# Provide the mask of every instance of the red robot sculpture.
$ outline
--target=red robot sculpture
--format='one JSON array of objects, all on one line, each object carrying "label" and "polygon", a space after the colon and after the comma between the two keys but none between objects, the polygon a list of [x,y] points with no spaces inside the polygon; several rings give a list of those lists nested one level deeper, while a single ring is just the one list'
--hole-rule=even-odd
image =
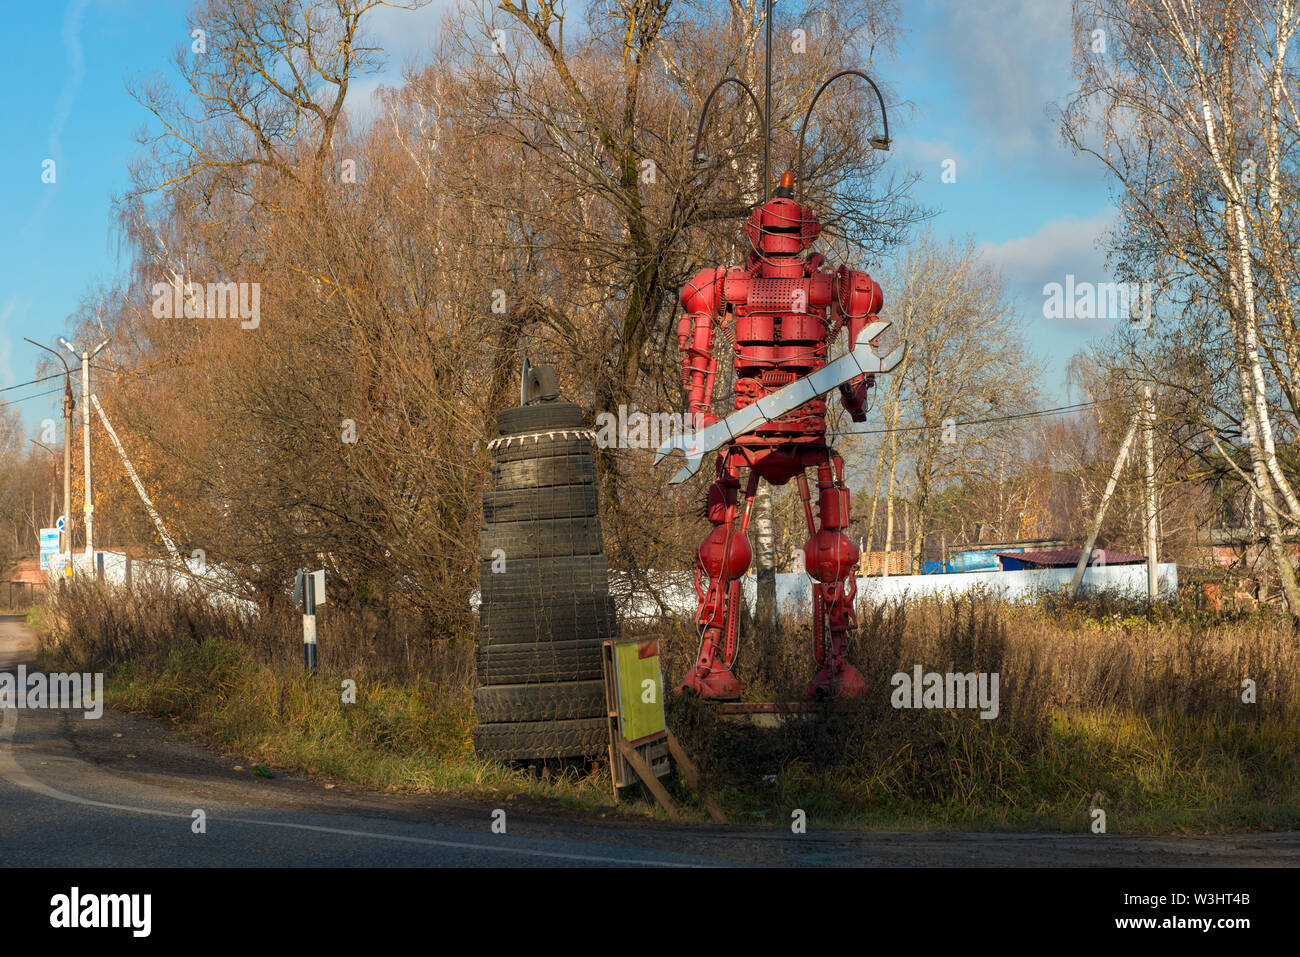
[{"label": "red robot sculpture", "polygon": [[[673,481],[693,475],[703,456],[717,449],[716,479],[708,490],[706,515],[714,527],[698,547],[695,580],[701,641],[698,659],[680,689],[715,699],[736,699],[741,688],[732,670],[737,653],[741,579],[753,556],[747,535],[755,493],[760,479],[778,487],[796,479],[810,535],[803,550],[813,584],[815,673],[806,695],[858,696],[866,689],[863,677],[846,659],[847,643],[857,624],[854,607],[859,550],[845,532],[850,520],[850,491],[844,483],[844,460],[826,443],[826,394],[838,387],[841,402],[855,423],[866,419],[867,395],[876,374],[890,371],[902,359],[902,348],[883,360],[871,348],[888,324],[877,319],[883,300],[881,288],[865,273],[841,266],[832,272],[811,248],[821,229],[815,214],[794,198],[794,175],[786,171],[774,196],[754,209],[744,227],[751,249],[746,265],[706,269],[693,278],[680,293],[685,312],[677,330],[688,411],[707,426],[694,435],[660,448],[660,457],[675,449],[686,452],[688,463]],[[735,412],[720,420],[711,411],[717,360],[712,353],[716,331],[730,326],[734,340]],[[848,333],[849,351],[828,363],[828,349],[842,327]],[[808,479],[807,469],[817,469],[816,513]],[[742,497],[741,470],[747,471]]]}]

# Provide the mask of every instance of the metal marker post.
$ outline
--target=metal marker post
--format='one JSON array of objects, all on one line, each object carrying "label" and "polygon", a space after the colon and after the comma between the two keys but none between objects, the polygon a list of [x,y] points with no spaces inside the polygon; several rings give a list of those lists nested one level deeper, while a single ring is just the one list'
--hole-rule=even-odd
[{"label": "metal marker post", "polygon": [[304,613],[303,626],[304,658],[305,670],[312,671],[316,669],[317,661],[317,639],[315,597],[315,576],[307,572],[304,576]]},{"label": "metal marker post", "polygon": [[303,612],[303,643],[304,665],[306,671],[316,670],[316,614],[315,577],[308,569],[299,569],[296,576],[294,588],[294,601]]}]

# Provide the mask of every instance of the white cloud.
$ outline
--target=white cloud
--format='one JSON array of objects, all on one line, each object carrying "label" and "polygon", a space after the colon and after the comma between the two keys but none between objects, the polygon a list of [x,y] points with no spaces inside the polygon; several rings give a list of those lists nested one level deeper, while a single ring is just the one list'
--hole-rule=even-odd
[{"label": "white cloud", "polygon": [[350,83],[346,103],[348,114],[354,123],[366,124],[378,115],[374,95],[381,86],[401,87],[406,66],[423,62],[436,42],[443,20],[449,9],[469,0],[433,0],[426,5],[412,9],[401,6],[380,6],[369,12],[365,20],[366,38],[371,44],[383,48],[383,69],[369,75],[355,77]]},{"label": "white cloud", "polygon": [[[75,0],[65,11],[61,33],[67,56],[67,70],[54,111],[47,139],[47,156],[42,158],[55,161],[55,176],[60,175],[59,165],[63,160],[61,137],[81,88],[85,73],[84,55],[81,36],[82,18],[90,0]],[[25,222],[23,232],[30,232],[40,220],[55,196],[55,192],[49,183],[42,189],[40,202]]]},{"label": "white cloud", "polygon": [[1098,242],[1115,221],[1115,210],[1109,207],[1097,215],[1084,219],[1068,216],[1049,221],[1033,234],[1000,243],[981,243],[980,251],[987,261],[999,267],[1007,282],[1039,285],[1062,281],[1068,273],[1082,280],[1094,282],[1106,281],[1110,278],[1105,263],[1105,250],[1098,247]]},{"label": "white cloud", "polygon": [[894,138],[891,144],[891,153],[901,164],[920,169],[927,180],[939,181],[944,161],[951,159],[955,161],[958,175],[962,175],[968,171],[966,158],[950,139],[922,139],[904,133]]},{"label": "white cloud", "polygon": [[1060,100],[1071,88],[1072,46],[1071,5],[1062,0],[980,0],[976,2],[946,2],[934,12],[932,39],[965,99],[971,123],[987,132],[1000,155],[1062,151],[1055,125],[1045,113],[1049,104]]},{"label": "white cloud", "polygon": [[1091,316],[1067,315],[1049,318],[1043,311],[1049,298],[1046,288],[1049,284],[1058,284],[1058,291],[1079,290],[1076,296],[1089,286],[1094,290],[1116,281],[1106,262],[1106,249],[1100,241],[1116,222],[1117,210],[1110,206],[1092,217],[1082,218],[1067,216],[1049,221],[1033,234],[1000,243],[984,243],[978,248],[986,260],[1000,269],[1010,292],[1020,300],[1027,314],[1052,334],[1066,334],[1075,349],[1090,337],[1108,334],[1115,326],[1116,318],[1098,313]]},{"label": "white cloud", "polygon": [[405,59],[423,54],[431,47],[439,32],[444,16],[459,0],[433,0],[427,5],[412,10],[394,6],[380,6],[368,13],[365,22],[368,36],[382,46],[387,54],[389,71],[399,71]]},{"label": "white cloud", "polygon": [[346,110],[353,123],[363,125],[374,119],[377,114],[376,92],[383,86],[399,86],[401,81],[380,76],[356,78],[350,82],[346,99]]}]

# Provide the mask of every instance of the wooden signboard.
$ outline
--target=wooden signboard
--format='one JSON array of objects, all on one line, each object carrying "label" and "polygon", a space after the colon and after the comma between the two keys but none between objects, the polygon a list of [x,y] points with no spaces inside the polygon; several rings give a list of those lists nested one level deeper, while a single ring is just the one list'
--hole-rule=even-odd
[{"label": "wooden signboard", "polygon": [[648,788],[659,804],[672,814],[678,813],[677,806],[659,779],[670,772],[674,761],[699,797],[701,804],[714,820],[725,823],[725,817],[703,788],[697,769],[667,727],[664,712],[663,681],[657,640],[605,641],[602,647],[606,703],[610,738],[609,753],[615,800],[619,795],[619,789],[640,781]]}]

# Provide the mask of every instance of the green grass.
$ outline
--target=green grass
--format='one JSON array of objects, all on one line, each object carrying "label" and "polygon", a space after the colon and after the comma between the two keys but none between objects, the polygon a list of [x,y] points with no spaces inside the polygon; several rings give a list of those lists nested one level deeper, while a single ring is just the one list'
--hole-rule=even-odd
[{"label": "green grass", "polygon": [[38,630],[43,626],[43,606],[39,603],[31,605],[8,608],[0,608],[0,614],[24,616],[27,624]]},{"label": "green grass", "polygon": [[[972,601],[948,604],[919,602],[865,613],[852,651],[873,692],[853,712],[816,715],[767,730],[723,720],[707,704],[669,698],[669,722],[732,822],[787,827],[796,808],[818,827],[1088,832],[1092,806],[1106,810],[1108,833],[1172,833],[1300,828],[1300,645],[1287,620],[1269,616],[1229,617],[1171,608],[1147,619],[1122,608],[1075,605],[1009,607]],[[551,763],[544,774],[475,757],[469,647],[411,634],[398,643],[387,619],[370,629],[335,618],[331,672],[304,675],[293,659],[295,616],[234,619],[198,600],[174,595],[111,596],[72,588],[44,613],[50,666],[104,671],[109,705],[164,720],[173,727],[257,766],[374,789],[485,799],[518,797],[603,815],[665,816],[641,795],[614,807],[607,767]],[[889,675],[917,664],[939,670],[999,672],[1002,708],[996,720],[980,720],[972,711],[894,710],[888,700]],[[776,700],[796,700],[808,678],[806,634],[751,634],[745,679],[751,690]],[[660,637],[669,684],[689,664],[695,643],[667,630]],[[341,681],[356,674],[356,704],[343,704]],[[1258,703],[1240,701],[1243,676],[1257,683]],[[679,788],[677,794],[692,809],[695,800]]]},{"label": "green grass", "polygon": [[[813,718],[766,731],[714,719],[704,741],[693,742],[710,768],[715,796],[734,823],[786,825],[797,807],[819,826],[877,829],[1087,831],[1094,799],[1107,811],[1109,833],[1169,833],[1300,827],[1300,773],[1295,752],[1297,729],[1272,720],[1171,717],[1156,720],[1120,711],[1053,710],[1044,726],[1032,729],[943,712],[899,712],[867,708],[857,714]],[[613,807],[607,770],[547,777],[474,757],[469,736],[475,720],[469,692],[421,679],[360,681],[355,705],[342,704],[341,685],[322,675],[279,672],[254,663],[236,645],[207,639],[157,659],[133,659],[111,668],[106,693],[111,707],[153,716],[228,753],[309,777],[349,783],[376,790],[478,798],[523,797],[564,807],[609,812]],[[633,814],[662,816],[639,797],[622,807]],[[674,725],[689,720],[674,706]]]},{"label": "green grass", "polygon": [[477,797],[524,796],[574,807],[608,807],[612,802],[607,774],[537,776],[527,770],[476,759],[469,736],[475,721],[471,699],[466,689],[449,689],[419,678],[403,681],[364,679],[357,683],[356,704],[344,704],[341,684],[321,675],[280,672],[253,663],[239,648],[225,641],[208,638],[158,659],[132,659],[112,667],[107,676],[106,695],[109,706],[170,721],[173,727],[229,753],[243,755],[262,764],[315,778],[355,784],[373,790]]},{"label": "green grass", "polygon": [[732,727],[718,730],[720,802],[739,821],[785,823],[794,807],[804,809],[811,820],[852,828],[994,830],[1086,832],[1094,805],[1106,809],[1108,833],[1200,833],[1233,830],[1268,830],[1300,827],[1300,773],[1295,752],[1298,729],[1269,721],[1169,717],[1154,721],[1133,714],[1053,710],[1040,735],[947,713],[891,713],[814,720],[769,731]]}]

